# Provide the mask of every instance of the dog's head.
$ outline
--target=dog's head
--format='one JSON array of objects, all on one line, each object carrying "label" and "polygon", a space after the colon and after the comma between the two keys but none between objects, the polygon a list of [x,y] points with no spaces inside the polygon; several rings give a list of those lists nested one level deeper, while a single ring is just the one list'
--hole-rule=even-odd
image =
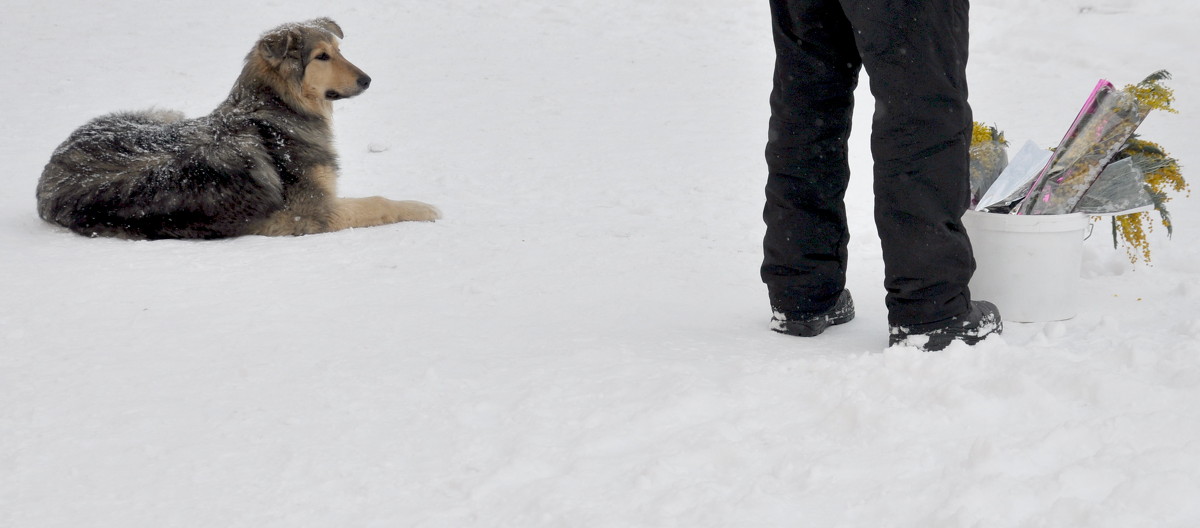
[{"label": "dog's head", "polygon": [[361,70],[344,58],[340,51],[339,40],[344,37],[341,27],[329,18],[319,18],[305,22],[283,25],[268,32],[262,36],[251,54],[251,60],[256,56],[287,85],[284,89],[292,93],[280,94],[296,99],[299,105],[327,115],[330,101],[356,96],[368,88],[372,79]]}]

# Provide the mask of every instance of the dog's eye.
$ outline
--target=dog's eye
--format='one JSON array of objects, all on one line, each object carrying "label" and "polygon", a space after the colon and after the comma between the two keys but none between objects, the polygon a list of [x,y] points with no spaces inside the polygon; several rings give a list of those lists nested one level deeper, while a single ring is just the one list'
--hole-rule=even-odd
[{"label": "dog's eye", "polygon": [[326,61],[331,60],[331,56],[327,53],[323,52],[321,53],[315,57],[315,60]]}]

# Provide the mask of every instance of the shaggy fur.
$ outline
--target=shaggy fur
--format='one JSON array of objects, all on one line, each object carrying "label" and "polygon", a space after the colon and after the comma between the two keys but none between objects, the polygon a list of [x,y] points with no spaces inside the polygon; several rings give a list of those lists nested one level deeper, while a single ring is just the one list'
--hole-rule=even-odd
[{"label": "shaggy fur", "polygon": [[331,101],[361,94],[370,85],[370,78],[341,55],[338,45],[343,30],[331,20],[325,18],[281,26],[264,34],[246,58],[245,66],[227,99],[208,116],[188,120],[178,112],[156,110],[113,114],[97,118],[75,131],[53,154],[36,188],[40,217],[87,236],[109,236],[132,239],[189,238],[206,239],[247,235],[302,235],[411,220],[432,221],[440,216],[435,207],[419,202],[369,198],[336,198],[337,160],[331,137]]}]

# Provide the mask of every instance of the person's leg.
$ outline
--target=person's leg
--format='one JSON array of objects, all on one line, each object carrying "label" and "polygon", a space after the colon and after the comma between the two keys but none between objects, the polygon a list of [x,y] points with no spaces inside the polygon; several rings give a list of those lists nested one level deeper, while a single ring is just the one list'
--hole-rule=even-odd
[{"label": "person's leg", "polygon": [[846,148],[850,130],[853,95],[860,64],[850,26],[836,0],[771,0],[773,31],[777,55],[771,104],[771,116],[766,154],[769,173],[766,188],[764,259],[761,270],[762,280],[767,284],[773,311],[789,316],[817,313],[831,309],[838,301],[845,284],[848,235],[843,200],[849,176]]},{"label": "person's leg", "polygon": [[942,321],[967,313],[971,307],[968,283],[975,268],[970,242],[960,219],[969,204],[969,145],[972,118],[965,74],[968,46],[968,0],[841,0],[851,24],[876,102],[872,134],[872,149],[875,165],[875,218],[883,249],[890,325],[913,325]]}]

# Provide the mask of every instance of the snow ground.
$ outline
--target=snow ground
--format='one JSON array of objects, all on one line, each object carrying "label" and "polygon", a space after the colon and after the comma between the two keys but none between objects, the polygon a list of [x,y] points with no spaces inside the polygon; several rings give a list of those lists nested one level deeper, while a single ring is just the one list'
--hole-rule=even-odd
[{"label": "snow ground", "polygon": [[[120,2],[7,0],[0,39],[6,52],[0,186],[0,527],[532,526],[1197,526],[1200,516],[1200,208],[1195,197],[1175,199],[1175,238],[1156,232],[1153,266],[1132,265],[1112,247],[1104,224],[1086,244],[1080,314],[1067,322],[1009,325],[1004,337],[935,354],[887,348],[881,261],[870,213],[869,93],[861,92],[850,206],[856,320],[812,340],[775,335],[758,275],[763,146],[772,60],[766,2],[508,1],[500,2]],[[345,194],[426,200],[443,208],[445,220],[286,239],[252,237],[216,242],[127,242],[79,237],[41,222],[34,211],[33,187],[50,152],[74,128],[100,113],[153,106],[206,114],[225,96],[256,36],[273,25],[325,15],[346,28],[345,55],[374,77],[373,89],[335,109]],[[1153,114],[1141,130],[1190,166],[1200,156],[1196,139],[1200,3],[1169,0],[974,0],[972,8],[972,99],[977,119],[999,125],[1015,143],[1055,144],[1099,76],[1125,85],[1163,67],[1174,72],[1180,115]]]}]

